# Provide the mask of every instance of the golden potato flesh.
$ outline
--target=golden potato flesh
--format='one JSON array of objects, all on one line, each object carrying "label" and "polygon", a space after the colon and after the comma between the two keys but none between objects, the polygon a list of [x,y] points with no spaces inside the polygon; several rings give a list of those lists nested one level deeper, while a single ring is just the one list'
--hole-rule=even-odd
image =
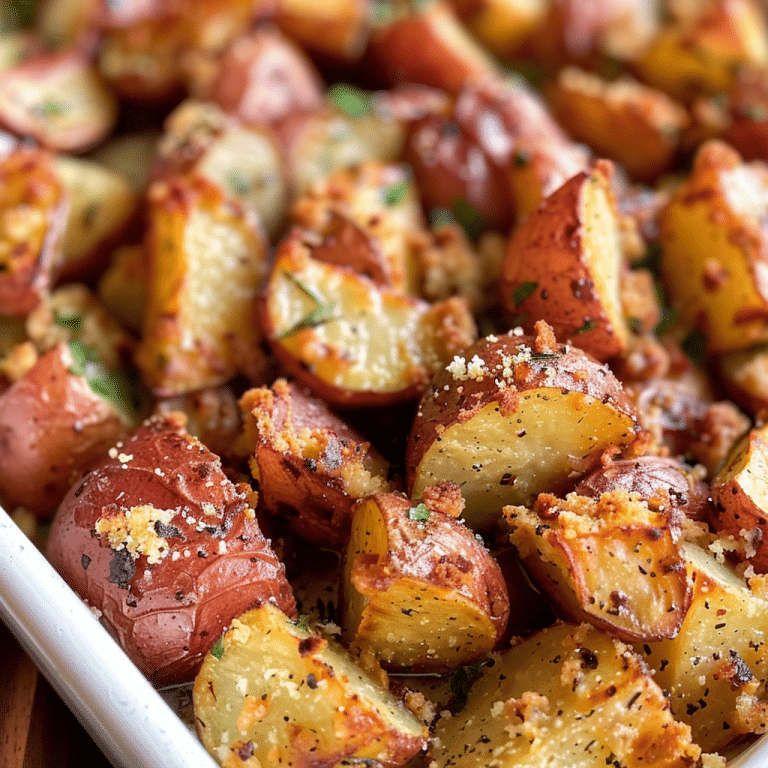
[{"label": "golden potato flesh", "polygon": [[510,540],[518,549],[524,564],[535,583],[570,620],[588,622],[625,641],[654,640],[676,636],[690,601],[690,590],[679,545],[680,526],[667,511],[650,510],[648,505],[622,491],[613,491],[595,500],[571,494],[562,500],[546,494],[539,496],[531,511],[525,507],[506,507],[504,513],[511,530]]},{"label": "golden potato flesh", "polygon": [[764,344],[751,349],[722,354],[717,360],[717,364],[720,381],[730,398],[751,415],[755,418],[762,411],[768,411],[768,350]]},{"label": "golden potato flesh", "polygon": [[[342,622],[347,638],[372,651],[387,669],[414,669],[420,671],[442,671],[477,661],[493,649],[504,631],[509,611],[509,599],[501,571],[491,555],[465,526],[430,503],[415,504],[400,494],[377,494],[356,504],[350,540],[346,552],[341,596]],[[460,502],[460,491],[451,485],[452,492]]]},{"label": "golden potato flesh", "polygon": [[417,398],[424,390],[431,375],[474,340],[474,323],[465,303],[455,299],[431,306],[417,299],[380,286],[348,269],[326,264],[311,258],[300,232],[295,232],[281,247],[272,269],[261,306],[265,331],[273,352],[299,379],[330,403],[349,406],[362,406],[397,402]]},{"label": "golden potato flesh", "polygon": [[766,247],[766,234],[760,222],[768,207],[768,168],[758,163],[745,164],[733,150],[720,142],[709,142],[698,151],[691,174],[660,214],[660,242],[662,249],[662,276],[672,304],[678,311],[682,322],[689,326],[698,325],[705,335],[708,351],[725,352],[744,349],[768,338],[768,289],[766,285],[763,253]]},{"label": "golden potato flesh", "polygon": [[751,564],[758,573],[768,573],[768,427],[763,426],[753,429],[736,444],[722,468],[712,480],[711,487],[714,504],[713,527],[722,534],[733,537],[737,545],[738,558]]},{"label": "golden potato flesh", "polygon": [[137,358],[144,380],[158,395],[169,396],[224,383],[237,372],[239,360],[235,340],[247,349],[254,348],[259,338],[254,303],[266,266],[266,242],[258,222],[246,213],[240,205],[224,197],[220,189],[200,177],[156,182],[150,190],[149,233],[148,241],[149,273],[143,337]]},{"label": "golden potato flesh", "polygon": [[639,658],[624,644],[593,628],[559,624],[540,632],[492,659],[473,686],[461,715],[441,718],[435,727],[431,753],[436,768],[603,768],[607,765],[620,765],[626,768],[682,768],[696,764],[701,749],[691,742],[689,729],[672,718],[666,698]]},{"label": "golden potato flesh", "polygon": [[623,264],[619,215],[609,186],[613,167],[607,162],[598,164],[592,172],[577,174],[555,192],[516,229],[511,239],[502,271],[502,292],[505,305],[515,323],[532,332],[534,322],[542,319],[552,326],[559,341],[569,341],[601,360],[606,360],[625,351],[631,334],[623,315],[620,288],[620,281]]},{"label": "golden potato flesh", "polygon": [[727,566],[716,561],[712,554],[692,544],[684,544],[687,574],[693,583],[693,598],[677,638],[636,646],[654,672],[654,678],[670,695],[670,704],[675,717],[691,726],[695,742],[708,751],[721,749],[741,739],[748,730],[739,727],[736,709],[740,695],[764,691],[768,673],[768,601],[750,591],[746,583]]},{"label": "golden potato flesh", "polygon": [[421,751],[426,742],[427,729],[390,694],[375,684],[338,645],[286,618],[278,609],[266,603],[234,620],[225,634],[206,657],[194,687],[193,698],[197,730],[206,748],[224,766],[331,766],[343,761],[397,768]]},{"label": "golden potato flesh", "polygon": [[601,366],[576,349],[558,345],[537,352],[537,338],[510,333],[502,337],[491,336],[473,345],[434,378],[421,403],[409,437],[406,459],[407,487],[412,498],[420,498],[426,486],[446,479],[459,484],[466,502],[465,520],[472,528],[486,528],[501,520],[501,509],[506,504],[529,505],[539,493],[564,491],[575,478],[595,468],[604,450],[625,451],[641,434],[634,412],[617,380],[606,366]]}]

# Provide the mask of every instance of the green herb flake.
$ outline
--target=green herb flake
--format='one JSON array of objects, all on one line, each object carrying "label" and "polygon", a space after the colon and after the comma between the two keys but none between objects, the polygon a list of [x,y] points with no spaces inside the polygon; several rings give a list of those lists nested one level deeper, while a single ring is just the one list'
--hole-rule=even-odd
[{"label": "green herb flake", "polygon": [[387,206],[395,206],[403,200],[408,188],[408,184],[406,180],[402,180],[386,188],[384,195],[384,201]]},{"label": "green herb flake", "polygon": [[239,196],[245,196],[250,190],[252,186],[251,181],[240,171],[236,170],[232,170],[227,173],[226,179],[229,185],[235,194]]},{"label": "green herb flake", "polygon": [[642,268],[651,271],[654,275],[658,275],[659,271],[662,254],[662,249],[658,243],[650,243],[647,248],[645,253],[639,261],[633,263],[633,268]]},{"label": "green herb flake", "polygon": [[454,713],[463,709],[467,702],[470,688],[472,683],[480,674],[483,667],[490,662],[489,660],[481,661],[469,666],[456,668],[452,674],[450,680],[450,690],[454,697],[454,703],[452,709]]},{"label": "green herb flake", "polygon": [[535,282],[524,282],[516,287],[512,295],[512,299],[515,307],[519,306],[523,301],[533,294],[536,289],[538,284]]},{"label": "green herb flake", "polygon": [[694,329],[686,336],[681,345],[682,348],[691,361],[697,365],[701,365],[705,359],[706,351],[706,338],[700,329]]},{"label": "green herb flake", "polygon": [[296,623],[297,628],[305,632],[312,632],[309,622],[310,618],[307,614],[301,614],[298,619]]},{"label": "green herb flake", "polygon": [[296,333],[303,330],[317,327],[338,318],[335,313],[336,305],[335,301],[327,304],[321,304],[303,317],[292,327],[278,336],[278,340],[283,339]]},{"label": "green herb flake", "polygon": [[530,359],[536,361],[550,360],[562,358],[564,354],[561,352],[543,352],[539,353],[530,353]]},{"label": "green herb flake", "polygon": [[627,319],[627,324],[631,331],[636,334],[640,334],[642,330],[642,324],[640,319],[636,317],[631,317]]},{"label": "green herb flake", "polygon": [[431,209],[429,216],[430,225],[434,228],[455,224],[457,222],[449,209],[441,207]]},{"label": "green herb flake", "polygon": [[454,216],[458,224],[464,229],[465,233],[470,240],[475,242],[486,227],[484,219],[468,201],[464,197],[459,197],[453,201],[451,209]]},{"label": "green herb flake", "polygon": [[747,105],[741,108],[739,112],[750,120],[756,122],[763,122],[768,120],[768,107],[764,104],[753,104],[751,105]]},{"label": "green herb flake", "polygon": [[579,329],[575,331],[575,334],[580,334],[585,333],[594,329],[597,327],[596,321],[590,318],[585,318],[583,325]]},{"label": "green herb flake", "polygon": [[284,276],[287,278],[318,306],[322,305],[323,303],[322,299],[311,289],[293,272],[283,272]]},{"label": "green herb flake", "polygon": [[217,640],[210,652],[213,656],[219,660],[223,657],[224,651],[224,644],[223,640],[224,636],[222,634]]},{"label": "green herb flake", "polygon": [[329,89],[327,95],[330,101],[334,103],[340,110],[350,117],[355,118],[359,118],[370,114],[372,110],[372,99],[371,94],[367,92],[345,83],[338,83]]},{"label": "green herb flake", "polygon": [[58,116],[65,114],[70,109],[70,105],[67,102],[53,99],[49,99],[32,107],[32,112],[39,117],[46,118]]},{"label": "green herb flake", "polygon": [[427,506],[423,503],[419,503],[418,505],[409,509],[408,514],[409,519],[414,521],[423,522],[429,520],[430,512]]},{"label": "green herb flake", "polygon": [[84,315],[79,313],[65,315],[57,312],[54,316],[54,323],[75,333],[79,333],[81,331],[84,319]]}]

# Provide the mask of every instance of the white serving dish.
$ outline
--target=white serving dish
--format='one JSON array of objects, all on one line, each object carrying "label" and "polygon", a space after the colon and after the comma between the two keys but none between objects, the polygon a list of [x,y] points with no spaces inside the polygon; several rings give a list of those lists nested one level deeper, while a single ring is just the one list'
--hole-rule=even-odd
[{"label": "white serving dish", "polygon": [[[117,768],[215,768],[215,764],[194,735],[170,708],[83,603],[0,506],[0,616],[113,765]],[[768,768],[768,738],[767,734],[728,763],[728,768]]]}]

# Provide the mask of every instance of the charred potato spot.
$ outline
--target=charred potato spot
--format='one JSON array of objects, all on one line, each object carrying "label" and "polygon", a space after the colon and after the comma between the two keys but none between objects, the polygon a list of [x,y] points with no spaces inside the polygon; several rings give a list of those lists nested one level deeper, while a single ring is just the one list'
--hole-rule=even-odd
[{"label": "charred potato spot", "polygon": [[217,652],[208,654],[195,683],[194,696],[198,732],[210,752],[224,765],[229,756],[246,750],[261,765],[334,763],[341,761],[370,761],[386,766],[403,765],[425,745],[427,729],[388,693],[382,689],[336,644],[289,621],[273,606],[265,605],[234,620]]}]

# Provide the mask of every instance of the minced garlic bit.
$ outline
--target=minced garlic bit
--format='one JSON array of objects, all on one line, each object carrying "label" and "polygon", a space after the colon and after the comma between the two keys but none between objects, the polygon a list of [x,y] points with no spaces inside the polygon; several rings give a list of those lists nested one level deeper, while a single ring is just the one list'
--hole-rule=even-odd
[{"label": "minced garlic bit", "polygon": [[168,553],[169,545],[166,539],[157,533],[156,524],[168,525],[176,513],[175,510],[162,510],[149,505],[143,505],[123,510],[114,515],[99,518],[96,522],[95,529],[100,536],[106,536],[111,547],[116,550],[124,548],[135,558],[145,555],[149,564],[159,563]]}]

